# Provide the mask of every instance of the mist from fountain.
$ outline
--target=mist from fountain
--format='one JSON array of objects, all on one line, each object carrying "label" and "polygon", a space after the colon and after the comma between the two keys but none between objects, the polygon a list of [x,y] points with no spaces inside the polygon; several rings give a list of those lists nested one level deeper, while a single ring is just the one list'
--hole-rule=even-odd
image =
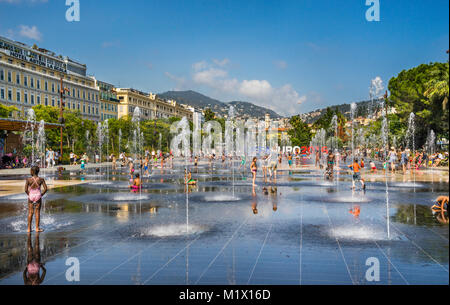
[{"label": "mist from fountain", "polygon": [[[44,120],[41,120],[39,124],[37,137],[36,146],[37,147],[38,157],[40,161],[40,166],[41,168],[45,168],[45,155],[46,141],[45,124]],[[43,176],[45,179],[45,172],[43,172]]]},{"label": "mist from fountain", "polygon": [[[98,122],[97,126],[96,135],[97,133],[98,148],[99,160],[100,164],[98,165],[100,177],[101,180],[102,174],[102,169],[101,165],[102,157],[102,150],[104,137],[103,136],[103,127],[101,122]],[[97,155],[97,153],[94,154]]]},{"label": "mist from fountain", "polygon": [[[416,185],[416,173],[415,166],[416,162],[415,133],[415,114],[411,111],[408,122],[408,127],[406,135],[407,143],[407,147],[409,148],[412,144],[411,148],[413,164],[410,165],[411,170],[413,171],[413,175],[414,185]],[[415,192],[415,187],[414,190]]]},{"label": "mist from fountain", "polygon": [[23,143],[24,145],[28,145],[28,143],[31,147],[31,160],[30,164],[34,165],[35,161],[35,155],[36,145],[35,132],[37,124],[36,123],[36,118],[34,110],[31,107],[27,112],[27,121],[25,129],[23,136]]},{"label": "mist from fountain", "polygon": [[[383,110],[385,109],[384,104],[383,105],[382,109],[383,116],[381,133],[383,145],[384,154],[383,158],[383,162],[387,162],[387,154],[389,151],[388,139],[389,133],[389,128],[387,120],[387,113]],[[389,170],[388,166],[386,166],[385,173],[385,187],[386,209],[386,216],[387,236],[389,240],[390,238],[390,215],[389,211],[390,207],[389,198],[389,190],[387,174]],[[385,102],[383,99],[383,104]]]},{"label": "mist from fountain", "polygon": [[351,106],[351,138],[352,156],[352,165],[355,159],[355,148],[354,144],[355,140],[355,116],[357,107],[356,103],[352,103]]}]

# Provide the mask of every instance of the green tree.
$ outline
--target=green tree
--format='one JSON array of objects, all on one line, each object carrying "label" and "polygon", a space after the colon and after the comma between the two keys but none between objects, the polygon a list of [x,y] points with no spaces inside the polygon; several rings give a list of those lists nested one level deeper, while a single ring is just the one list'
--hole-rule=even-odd
[{"label": "green tree", "polygon": [[293,146],[309,146],[312,137],[311,128],[301,119],[299,115],[290,118],[289,123],[291,124],[292,128],[288,131],[288,135],[289,135]]},{"label": "green tree", "polygon": [[216,115],[215,114],[210,108],[206,108],[204,111],[204,115],[205,121],[206,122],[213,120],[214,120]]},{"label": "green tree", "polygon": [[449,64],[448,63],[438,63],[422,64],[417,67],[404,71],[400,72],[397,77],[393,77],[389,82],[388,88],[391,94],[390,99],[397,111],[396,115],[403,126],[407,126],[409,114],[414,111],[416,118],[416,138],[417,147],[421,147],[425,143],[429,130],[433,129],[438,136],[448,138],[448,76]]},{"label": "green tree", "polygon": [[9,118],[12,113],[19,110],[14,106],[6,106],[2,104],[0,104],[0,118]]}]

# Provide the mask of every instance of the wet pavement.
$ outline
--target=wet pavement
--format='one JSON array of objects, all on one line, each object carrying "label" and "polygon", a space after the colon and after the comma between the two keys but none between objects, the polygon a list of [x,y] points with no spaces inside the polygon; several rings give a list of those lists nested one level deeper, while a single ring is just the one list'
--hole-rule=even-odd
[{"label": "wet pavement", "polygon": [[[323,180],[321,172],[310,167],[280,172],[276,183],[264,182],[260,170],[253,193],[250,171],[233,170],[217,161],[211,168],[207,163],[192,169],[193,177],[199,182],[186,193],[183,181],[183,168],[181,163],[175,163],[174,169],[154,170],[150,177],[143,179],[144,187],[141,192],[129,192],[126,171],[111,171],[98,173],[92,168],[84,174],[77,170],[47,179],[80,181],[84,183],[52,189],[45,199],[42,215],[43,233],[26,234],[26,196],[19,194],[0,197],[0,284],[148,284],[362,284],[449,284],[449,231],[447,215],[433,215],[430,208],[437,196],[449,194],[448,175],[428,172],[426,176],[416,175],[416,183],[408,176],[397,175],[388,177],[388,193],[382,174],[363,175],[369,181],[366,191],[351,191],[351,176],[343,171],[335,181]],[[80,281],[74,283],[66,280],[67,258],[76,258],[80,263]],[[368,281],[366,274],[374,257],[380,264],[379,281]],[[27,264],[36,261],[44,264],[45,276],[42,267],[38,276],[23,275]]]}]

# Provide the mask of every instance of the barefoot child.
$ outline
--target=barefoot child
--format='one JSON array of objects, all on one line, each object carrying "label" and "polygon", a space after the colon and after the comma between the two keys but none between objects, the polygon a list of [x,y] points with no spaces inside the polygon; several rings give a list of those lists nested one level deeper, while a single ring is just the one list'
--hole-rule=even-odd
[{"label": "barefoot child", "polygon": [[254,157],[251,164],[250,168],[252,173],[252,179],[253,177],[252,183],[254,187],[255,183],[255,182],[257,170],[257,159],[258,158]]},{"label": "barefoot child", "polygon": [[136,191],[140,189],[141,187],[141,181],[139,173],[138,172],[135,176],[135,180],[134,178],[133,183],[134,184],[130,185],[130,188],[134,191]]},{"label": "barefoot child", "polygon": [[[40,225],[40,213],[42,198],[46,193],[48,189],[44,179],[38,176],[39,172],[39,166],[33,166],[30,171],[32,177],[26,179],[25,192],[28,196],[28,206],[29,210],[28,217],[28,227],[27,232],[31,232],[31,225],[34,213],[35,214],[35,218],[36,232],[43,232],[39,225]],[[41,187],[43,187],[43,192],[41,192]]]},{"label": "barefoot child", "polygon": [[185,173],[185,184],[190,185],[196,185],[196,180],[192,179],[192,175],[190,170],[189,172],[186,168]]},{"label": "barefoot child", "polygon": [[358,180],[360,181],[362,188],[364,191],[366,188],[366,186],[364,182],[364,179],[361,178],[360,167],[359,163],[358,162],[358,158],[354,159],[353,164],[349,166],[353,171],[352,188],[355,189],[355,181]]}]

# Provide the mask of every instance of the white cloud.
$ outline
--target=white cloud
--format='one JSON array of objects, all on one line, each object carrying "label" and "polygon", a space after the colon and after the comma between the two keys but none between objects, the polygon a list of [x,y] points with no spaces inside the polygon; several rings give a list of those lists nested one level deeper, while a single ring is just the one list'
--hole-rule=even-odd
[{"label": "white cloud", "polygon": [[223,78],[227,76],[227,72],[223,70],[211,68],[204,70],[196,71],[193,76],[193,80],[198,83],[201,84],[207,85],[213,87],[217,87],[217,84],[220,83],[220,78]]},{"label": "white cloud", "polygon": [[192,65],[192,68],[196,71],[198,71],[204,69],[208,67],[208,65],[206,61],[199,61],[201,62],[197,62]]},{"label": "white cloud", "polygon": [[264,80],[244,80],[240,85],[239,92],[244,95],[252,98],[259,99],[264,99],[269,95],[273,94],[273,89],[271,85],[268,81]]},{"label": "white cloud", "polygon": [[9,29],[4,33],[2,34],[4,35],[10,39],[19,39],[20,37],[24,37],[32,40],[41,41],[43,36],[36,26],[19,25],[17,29]]},{"label": "white cloud", "polygon": [[297,114],[299,111],[299,105],[306,100],[306,96],[300,96],[296,90],[288,83],[278,88],[273,87],[268,80],[244,80],[240,81],[235,78],[231,78],[226,70],[217,68],[209,64],[205,61],[194,63],[192,79],[194,84],[203,85],[222,92],[234,98],[238,98],[247,100],[276,111],[282,114],[289,115]]},{"label": "white cloud", "polygon": [[222,60],[213,59],[213,61],[217,66],[222,67],[224,67],[231,61],[227,58],[226,58]]},{"label": "white cloud", "polygon": [[30,26],[32,27],[25,25],[20,25],[19,28],[19,35],[33,40],[41,41],[42,37],[42,35],[36,26]]}]

